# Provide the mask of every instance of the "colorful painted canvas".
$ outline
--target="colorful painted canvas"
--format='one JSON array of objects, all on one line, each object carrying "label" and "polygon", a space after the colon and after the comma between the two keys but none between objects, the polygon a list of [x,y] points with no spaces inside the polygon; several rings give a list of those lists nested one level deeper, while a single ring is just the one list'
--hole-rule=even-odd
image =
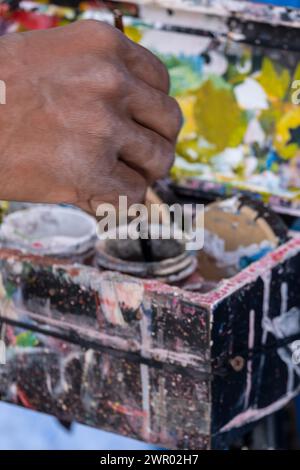
[{"label": "colorful painted canvas", "polygon": [[184,177],[224,184],[228,189],[235,188],[255,192],[265,197],[274,196],[286,201],[300,201],[300,58],[287,52],[274,54],[260,50],[254,50],[246,46],[240,46],[238,51],[231,53],[229,43],[224,54],[214,51],[195,64],[195,58],[165,58],[172,77],[172,92],[179,102],[183,111],[185,122],[178,141],[176,162],[172,172],[174,178],[179,181]]}]

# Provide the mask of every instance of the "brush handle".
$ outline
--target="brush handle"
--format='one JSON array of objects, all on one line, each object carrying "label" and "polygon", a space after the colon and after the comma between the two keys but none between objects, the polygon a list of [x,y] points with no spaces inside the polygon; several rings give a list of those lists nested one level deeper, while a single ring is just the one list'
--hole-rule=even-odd
[{"label": "brush handle", "polygon": [[114,24],[117,29],[124,33],[123,15],[121,11],[117,9],[114,9],[113,12],[114,20]]}]

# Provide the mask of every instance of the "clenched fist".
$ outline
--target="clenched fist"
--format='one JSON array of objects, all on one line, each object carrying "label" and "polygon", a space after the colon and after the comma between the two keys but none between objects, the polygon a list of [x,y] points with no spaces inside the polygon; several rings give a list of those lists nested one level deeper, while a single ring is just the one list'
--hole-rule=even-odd
[{"label": "clenched fist", "polygon": [[167,174],[173,162],[175,142],[181,125],[181,113],[175,101],[168,96],[169,80],[167,71],[160,61],[144,48],[133,43],[113,27],[100,22],[87,20],[51,30],[11,34],[0,38],[0,79],[6,83],[6,104],[0,106],[0,199],[23,201],[74,204],[93,213],[101,202],[117,203],[119,195],[128,195],[129,203],[142,201],[148,184]]}]

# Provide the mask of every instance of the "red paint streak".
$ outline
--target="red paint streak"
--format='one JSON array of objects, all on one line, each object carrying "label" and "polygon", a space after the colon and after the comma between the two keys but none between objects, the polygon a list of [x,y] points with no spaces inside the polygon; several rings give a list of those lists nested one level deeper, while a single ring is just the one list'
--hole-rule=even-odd
[{"label": "red paint streak", "polygon": [[116,300],[107,298],[102,298],[101,301],[101,303],[105,305],[106,307],[110,308],[114,308],[118,305],[117,304]]},{"label": "red paint streak", "polygon": [[9,10],[9,5],[7,4],[1,4],[0,7],[0,16],[4,16]]},{"label": "red paint streak", "polygon": [[33,244],[32,242],[32,247],[37,248],[42,248],[43,246],[44,245],[40,242],[34,242]]},{"label": "red paint streak", "polygon": [[220,301],[227,296],[241,288],[245,285],[255,281],[260,276],[266,272],[269,271],[279,263],[283,262],[290,257],[297,254],[300,250],[300,237],[292,239],[272,252],[263,257],[262,259],[252,264],[230,279],[226,279],[220,283],[218,287],[214,290],[205,294],[187,292],[181,289],[164,284],[154,280],[144,281],[144,286],[145,290],[152,294],[162,295],[162,294],[175,296],[181,300],[187,300],[190,302],[210,308],[215,303]]},{"label": "red paint streak", "polygon": [[16,337],[13,330],[12,326],[8,325],[6,327],[6,334],[10,344],[13,345],[17,344],[16,343]]},{"label": "red paint streak", "polygon": [[80,272],[80,270],[76,268],[72,268],[68,270],[68,272],[71,277],[75,277],[79,276]]},{"label": "red paint streak", "polygon": [[95,299],[96,309],[96,313],[100,313],[100,303],[99,296],[97,292],[94,293]]},{"label": "red paint streak", "polygon": [[254,281],[265,272],[270,270],[279,263],[283,262],[290,256],[300,251],[300,237],[293,239],[276,249],[275,251],[268,254],[260,260],[252,264],[232,278],[222,282],[219,288],[212,292],[198,296],[198,301],[211,304],[220,300],[232,292],[237,290],[245,285]]},{"label": "red paint streak", "polygon": [[127,407],[117,402],[113,402],[109,401],[107,403],[114,411],[127,415],[137,417],[146,417],[147,415],[148,414],[144,411]]},{"label": "red paint streak", "polygon": [[94,294],[96,310],[96,314],[98,325],[101,329],[105,329],[105,320],[101,306],[101,303],[98,292],[95,291]]},{"label": "red paint streak", "polygon": [[280,262],[281,258],[282,258],[282,254],[279,252],[275,252],[271,254],[272,256],[272,260],[273,258],[274,262]]},{"label": "red paint streak", "polygon": [[53,27],[58,26],[59,22],[57,17],[43,14],[39,14],[35,12],[19,11],[15,11],[17,12],[12,13],[11,18],[15,21],[19,23],[23,28],[31,30],[34,29],[47,29]]},{"label": "red paint streak", "polygon": [[17,388],[17,396],[24,407],[31,409],[35,409],[33,405],[30,402],[25,392],[20,389],[18,385]]},{"label": "red paint streak", "polygon": [[70,260],[66,259],[37,255],[25,254],[20,251],[11,249],[0,248],[0,259],[7,260],[11,262],[27,262],[35,265],[36,266],[52,266],[65,268],[66,265],[70,264]]}]

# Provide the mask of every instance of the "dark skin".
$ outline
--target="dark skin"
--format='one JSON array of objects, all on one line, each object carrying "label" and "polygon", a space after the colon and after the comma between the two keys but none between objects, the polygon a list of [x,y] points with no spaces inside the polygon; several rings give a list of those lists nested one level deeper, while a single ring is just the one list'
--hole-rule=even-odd
[{"label": "dark skin", "polygon": [[175,100],[169,96],[169,77],[166,68],[154,55],[142,47],[133,43],[114,27],[97,21],[89,20],[50,30],[11,34],[0,38],[1,79],[6,83],[6,105],[1,105],[0,114],[0,199],[7,200],[74,204],[94,214],[98,205],[104,202],[117,204],[119,195],[127,195],[129,204],[143,201],[147,187],[156,180],[167,175],[173,162],[176,141],[181,124],[181,113]]}]

